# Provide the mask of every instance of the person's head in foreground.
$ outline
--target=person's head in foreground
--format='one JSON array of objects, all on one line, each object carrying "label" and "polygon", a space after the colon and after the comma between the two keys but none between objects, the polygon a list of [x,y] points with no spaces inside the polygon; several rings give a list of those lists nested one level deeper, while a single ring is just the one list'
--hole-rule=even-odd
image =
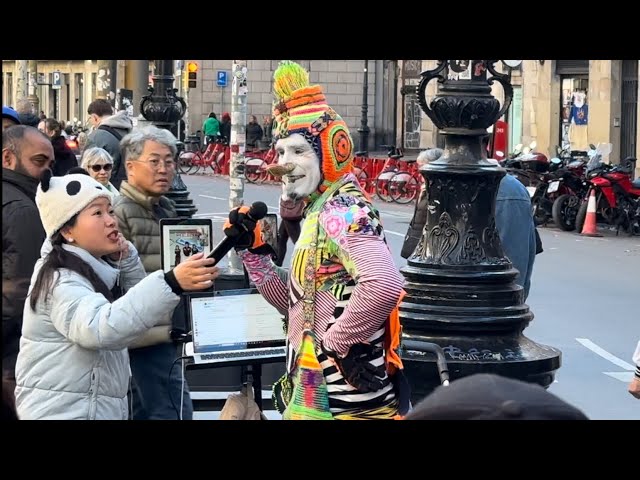
[{"label": "person's head in foreground", "polygon": [[417,404],[405,418],[407,420],[588,420],[587,416],[578,409],[549,392],[539,385],[491,374],[476,374],[453,381],[449,386],[441,386]]}]

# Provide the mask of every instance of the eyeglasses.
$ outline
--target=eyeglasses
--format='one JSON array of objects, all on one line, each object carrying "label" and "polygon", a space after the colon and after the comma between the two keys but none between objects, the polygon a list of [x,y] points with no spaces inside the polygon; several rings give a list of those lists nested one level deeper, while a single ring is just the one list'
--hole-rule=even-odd
[{"label": "eyeglasses", "polygon": [[113,164],[100,164],[102,165],[95,164],[97,165],[92,165],[90,168],[95,172],[97,173],[103,170],[107,172],[111,171],[113,167]]},{"label": "eyeglasses", "polygon": [[133,161],[150,165],[153,170],[159,170],[162,163],[167,170],[171,170],[175,168],[175,160],[168,160],[152,159],[148,161],[138,160],[131,160]]}]

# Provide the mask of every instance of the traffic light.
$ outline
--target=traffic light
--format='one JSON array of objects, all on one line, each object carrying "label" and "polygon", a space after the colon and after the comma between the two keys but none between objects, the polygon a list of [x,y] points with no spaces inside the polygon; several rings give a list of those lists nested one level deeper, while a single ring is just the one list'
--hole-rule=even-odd
[{"label": "traffic light", "polygon": [[188,87],[189,89],[196,88],[197,82],[197,72],[199,67],[197,63],[195,62],[188,62],[187,67],[188,83]]}]

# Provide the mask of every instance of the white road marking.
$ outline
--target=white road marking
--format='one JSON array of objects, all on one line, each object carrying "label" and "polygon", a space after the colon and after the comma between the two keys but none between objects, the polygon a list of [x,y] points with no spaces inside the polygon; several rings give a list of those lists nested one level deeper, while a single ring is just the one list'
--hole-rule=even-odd
[{"label": "white road marking", "polygon": [[576,338],[576,340],[584,346],[605,359],[618,366],[626,370],[630,371],[634,371],[635,367],[605,350],[594,343],[588,339],[584,338]]},{"label": "white road marking", "polygon": [[627,383],[631,382],[632,379],[634,375],[634,372],[603,372],[604,374],[616,379],[622,382]]},{"label": "white road marking", "polygon": [[398,236],[405,237],[405,234],[385,229],[385,231],[384,229],[385,234],[389,234]]},{"label": "white road marking", "polygon": [[207,195],[199,194],[200,197],[212,199],[216,200],[220,200],[224,201],[229,199],[227,198],[226,198],[211,196]]}]

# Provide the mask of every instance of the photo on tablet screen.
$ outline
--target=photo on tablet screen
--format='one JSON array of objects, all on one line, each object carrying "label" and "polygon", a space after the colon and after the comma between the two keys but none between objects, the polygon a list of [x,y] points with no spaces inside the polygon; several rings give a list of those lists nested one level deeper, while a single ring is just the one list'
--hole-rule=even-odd
[{"label": "photo on tablet screen", "polygon": [[165,272],[173,268],[186,260],[193,255],[204,252],[205,256],[209,254],[211,250],[211,227],[207,225],[181,224],[161,224],[162,234],[162,253],[163,257],[162,265]]}]

